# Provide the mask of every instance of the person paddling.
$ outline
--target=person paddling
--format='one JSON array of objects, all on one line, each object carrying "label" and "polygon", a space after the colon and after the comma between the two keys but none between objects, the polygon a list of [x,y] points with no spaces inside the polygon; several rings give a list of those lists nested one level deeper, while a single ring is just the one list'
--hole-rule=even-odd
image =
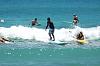
[{"label": "person paddling", "polygon": [[5,43],[5,41],[8,41],[9,43],[10,40],[6,38],[5,38],[2,36],[0,36],[0,43]]},{"label": "person paddling", "polygon": [[82,33],[81,31],[77,34],[76,39],[80,40],[84,40],[84,38],[83,31]]},{"label": "person paddling", "polygon": [[33,21],[32,19],[32,26],[36,25],[37,23],[38,25],[37,19],[36,17]]}]

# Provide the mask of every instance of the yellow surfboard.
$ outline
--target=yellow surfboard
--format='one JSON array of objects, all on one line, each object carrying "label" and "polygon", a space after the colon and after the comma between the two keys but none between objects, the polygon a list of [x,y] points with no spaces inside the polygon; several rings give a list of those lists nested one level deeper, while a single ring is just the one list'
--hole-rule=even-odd
[{"label": "yellow surfboard", "polygon": [[86,40],[77,40],[77,42],[81,44],[85,44],[89,42]]}]

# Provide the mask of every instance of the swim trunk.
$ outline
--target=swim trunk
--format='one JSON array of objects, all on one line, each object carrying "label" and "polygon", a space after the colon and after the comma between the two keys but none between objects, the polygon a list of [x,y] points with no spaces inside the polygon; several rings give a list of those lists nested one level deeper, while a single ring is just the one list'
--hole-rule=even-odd
[{"label": "swim trunk", "polygon": [[49,29],[49,34],[53,34],[54,33],[54,29]]}]

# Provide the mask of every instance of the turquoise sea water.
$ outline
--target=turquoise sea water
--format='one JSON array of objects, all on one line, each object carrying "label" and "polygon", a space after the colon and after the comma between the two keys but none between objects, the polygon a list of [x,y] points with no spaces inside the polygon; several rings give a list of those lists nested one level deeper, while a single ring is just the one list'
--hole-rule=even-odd
[{"label": "turquoise sea water", "polygon": [[[45,66],[100,66],[100,1],[98,0],[0,0],[0,19],[2,19],[6,21],[4,22],[0,22],[0,35],[4,36],[15,42],[5,43],[7,44],[1,43],[0,46],[0,66]],[[56,41],[52,42],[49,41],[48,31],[49,30],[45,31],[46,21],[47,17],[51,17],[51,19],[54,23],[56,30],[55,28],[55,33]],[[73,36],[79,31],[83,31],[85,38],[90,42],[87,44],[81,45],[76,42],[75,43]],[[77,27],[73,28],[72,22],[73,16],[73,14],[77,14],[79,18],[79,23]],[[38,22],[42,25],[38,26],[31,27],[31,20],[35,18],[35,17],[38,18]],[[63,45],[57,45],[59,44],[65,44]]]}]

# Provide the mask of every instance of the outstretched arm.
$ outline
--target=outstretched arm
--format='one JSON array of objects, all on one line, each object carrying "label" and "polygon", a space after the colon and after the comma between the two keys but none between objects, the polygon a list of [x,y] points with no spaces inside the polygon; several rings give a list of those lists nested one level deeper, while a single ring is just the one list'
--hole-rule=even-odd
[{"label": "outstretched arm", "polygon": [[3,37],[1,38],[5,41],[9,41],[9,40]]}]

